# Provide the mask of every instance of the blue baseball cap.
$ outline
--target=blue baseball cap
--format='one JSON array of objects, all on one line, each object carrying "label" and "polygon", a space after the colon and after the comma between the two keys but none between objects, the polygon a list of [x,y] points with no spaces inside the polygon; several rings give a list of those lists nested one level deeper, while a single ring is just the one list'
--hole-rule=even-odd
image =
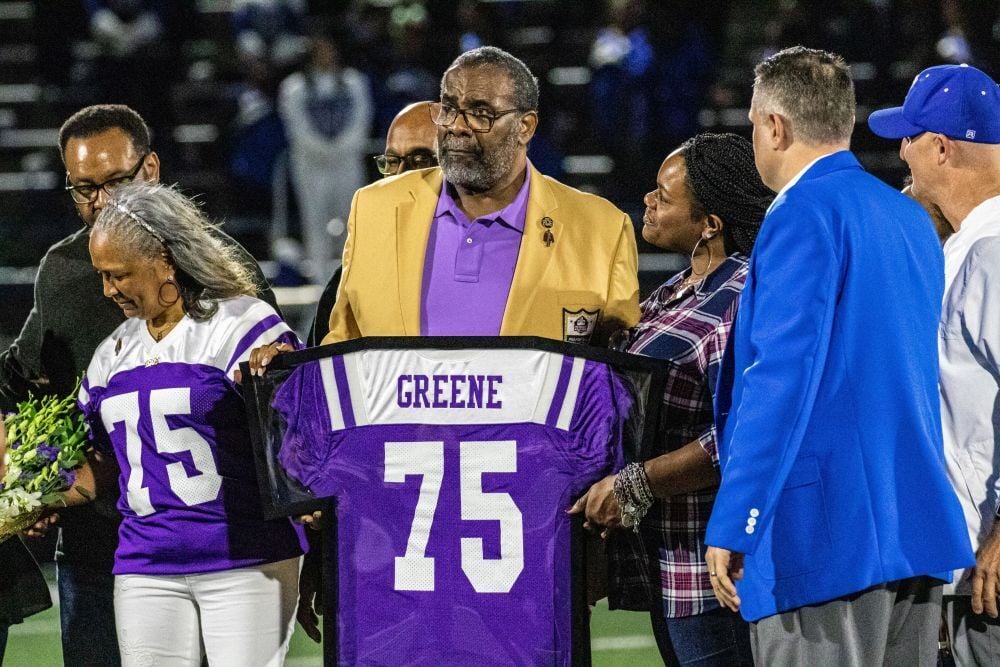
[{"label": "blue baseball cap", "polygon": [[922,71],[913,81],[902,106],[875,111],[868,118],[869,127],[876,135],[891,139],[900,139],[927,131],[942,134],[956,140],[987,144],[1000,144],[1000,88],[987,74],[976,68],[964,64],[935,66]]}]

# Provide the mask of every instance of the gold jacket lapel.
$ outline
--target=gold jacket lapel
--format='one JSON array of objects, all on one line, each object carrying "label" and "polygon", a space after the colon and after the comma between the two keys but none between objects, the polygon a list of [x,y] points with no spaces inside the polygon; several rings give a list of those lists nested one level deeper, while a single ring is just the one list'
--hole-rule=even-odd
[{"label": "gold jacket lapel", "polygon": [[404,335],[420,336],[420,302],[424,264],[429,233],[442,182],[441,169],[431,169],[410,193],[411,200],[402,202],[396,206],[396,250],[398,289]]},{"label": "gold jacket lapel", "polygon": [[[531,315],[538,287],[559,244],[561,225],[555,211],[558,205],[549,185],[542,175],[532,165],[530,173],[529,198],[526,213],[524,231],[513,278],[501,327],[501,335],[516,335],[525,329],[525,324]],[[546,230],[552,234],[552,243],[546,246],[545,235]]]}]

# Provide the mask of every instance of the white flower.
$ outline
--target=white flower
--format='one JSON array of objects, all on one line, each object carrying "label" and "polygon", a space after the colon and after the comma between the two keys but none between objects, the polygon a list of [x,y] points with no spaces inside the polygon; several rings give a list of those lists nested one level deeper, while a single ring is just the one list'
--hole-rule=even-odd
[{"label": "white flower", "polygon": [[7,470],[2,482],[5,487],[11,487],[17,483],[20,477],[22,470],[16,465],[12,465],[8,463]]},{"label": "white flower", "polygon": [[21,488],[15,488],[10,490],[16,497],[21,506],[27,511],[29,511],[41,505],[40,501],[41,493],[40,491],[29,492]]},{"label": "white flower", "polygon": [[41,492],[28,492],[20,487],[15,487],[0,493],[0,522],[12,520],[23,514],[31,511],[36,508],[41,506],[40,498]]}]

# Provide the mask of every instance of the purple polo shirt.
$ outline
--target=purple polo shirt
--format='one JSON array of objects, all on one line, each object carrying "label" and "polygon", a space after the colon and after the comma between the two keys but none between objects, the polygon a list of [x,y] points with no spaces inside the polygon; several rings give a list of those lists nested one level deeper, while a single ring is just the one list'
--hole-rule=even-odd
[{"label": "purple polo shirt", "polygon": [[499,335],[524,230],[529,191],[530,169],[522,187],[515,199],[501,210],[470,221],[453,199],[451,186],[444,180],[428,239],[423,275],[421,302],[421,335],[450,335],[494,336]]}]

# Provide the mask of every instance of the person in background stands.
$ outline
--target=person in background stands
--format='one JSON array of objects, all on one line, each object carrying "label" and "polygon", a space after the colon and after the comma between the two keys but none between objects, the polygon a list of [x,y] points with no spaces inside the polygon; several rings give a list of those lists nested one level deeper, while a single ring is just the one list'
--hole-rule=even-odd
[{"label": "person in background stands", "polygon": [[289,153],[290,176],[297,196],[304,245],[310,262],[313,282],[322,282],[337,268],[333,261],[340,260],[345,240],[345,221],[355,191],[365,183],[365,154],[373,113],[368,84],[363,74],[352,68],[344,66],[338,42],[332,35],[321,32],[312,36],[310,60],[305,70],[291,74],[280,84],[278,106],[290,146]]},{"label": "person in background stands", "polygon": [[438,166],[437,153],[437,126],[432,122],[431,113],[432,101],[416,102],[406,106],[397,114],[390,126],[386,136],[386,146],[383,154],[375,157],[378,170],[383,177],[398,175],[408,171]]},{"label": "person in background stands", "polygon": [[947,220],[954,221],[953,233],[944,245],[944,298],[939,330],[941,409],[946,463],[952,484],[963,509],[969,537],[976,550],[976,566],[955,572],[955,581],[945,589],[944,607],[953,654],[957,665],[994,665],[1000,663],[1000,626],[998,600],[1000,589],[1000,528],[997,480],[1000,475],[997,447],[1000,442],[1000,317],[997,294],[1000,283],[1000,90],[994,80],[975,67],[946,65],[928,68],[916,76],[902,106],[878,111],[869,116],[869,127],[879,136],[900,140],[900,156],[911,169],[913,195],[939,208]]}]

